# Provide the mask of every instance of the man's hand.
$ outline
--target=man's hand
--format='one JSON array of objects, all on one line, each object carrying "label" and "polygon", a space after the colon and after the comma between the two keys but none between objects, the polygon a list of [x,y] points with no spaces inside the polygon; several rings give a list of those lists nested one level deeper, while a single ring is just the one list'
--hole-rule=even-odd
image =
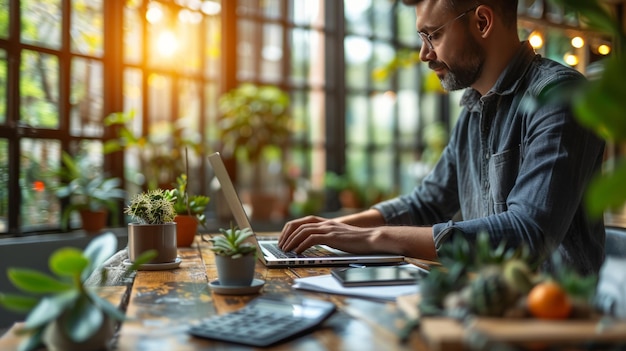
[{"label": "man's hand", "polygon": [[299,253],[314,245],[323,244],[345,251],[355,253],[370,253],[378,251],[374,244],[380,232],[379,228],[363,228],[343,223],[337,220],[330,220],[315,216],[309,216],[288,222],[283,229],[279,242],[279,247],[285,251],[291,251]]}]

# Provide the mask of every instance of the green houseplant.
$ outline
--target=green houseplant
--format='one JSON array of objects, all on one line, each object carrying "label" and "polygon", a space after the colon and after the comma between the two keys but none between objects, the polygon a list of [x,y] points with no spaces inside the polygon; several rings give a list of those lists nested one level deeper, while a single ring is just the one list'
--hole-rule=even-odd
[{"label": "green houseplant", "polygon": [[275,86],[258,86],[251,84],[242,84],[242,85],[225,93],[219,100],[219,107],[221,114],[221,119],[219,123],[220,137],[224,147],[223,154],[227,156],[235,157],[244,164],[250,164],[252,168],[251,190],[252,216],[256,218],[265,218],[270,216],[267,210],[273,208],[269,204],[275,199],[264,191],[264,162],[281,158],[281,150],[289,141],[291,133],[290,99],[287,93]]},{"label": "green houseplant", "polygon": [[212,237],[208,240],[212,243],[211,249],[215,254],[216,263],[218,272],[218,278],[221,285],[228,286],[249,286],[254,278],[254,274],[256,258],[256,245],[246,240],[254,234],[250,228],[240,229],[232,225],[229,229],[220,228],[220,234]]},{"label": "green houseplant", "polygon": [[136,150],[139,158],[136,168],[127,170],[130,174],[130,180],[134,172],[139,172],[145,175],[146,183],[138,184],[146,189],[167,188],[174,182],[177,175],[186,172],[182,158],[188,148],[197,155],[202,155],[205,149],[198,132],[188,127],[189,123],[182,118],[175,122],[163,121],[152,123],[149,131],[145,134],[137,133],[130,127],[136,116],[134,111],[110,113],[104,120],[104,125],[116,131],[116,137],[105,141],[104,148],[104,154],[127,150]]},{"label": "green houseplant", "polygon": [[[63,184],[56,188],[56,195],[60,198],[69,198],[70,203],[64,209],[61,222],[64,230],[68,230],[70,215],[77,210],[81,216],[83,228],[89,233],[97,233],[105,226],[108,212],[115,213],[118,209],[118,201],[125,199],[126,194],[124,190],[120,188],[121,180],[117,178],[107,178],[84,157],[78,156],[74,157],[63,151],[62,158],[63,167],[53,172]],[[113,216],[114,224],[116,224],[117,216]]]},{"label": "green houseplant", "polygon": [[192,244],[197,233],[197,228],[199,223],[206,228],[206,219],[205,210],[210,200],[209,196],[199,195],[191,195],[188,193],[187,176],[184,172],[177,179],[175,186],[171,191],[175,197],[174,208],[176,215],[173,221],[177,223],[177,247],[187,247]]},{"label": "green houseplant", "polygon": [[[106,233],[94,238],[82,252],[76,248],[68,247],[58,249],[49,257],[49,266],[53,276],[31,269],[9,268],[7,272],[11,283],[29,295],[5,294],[0,293],[0,306],[22,313],[29,313],[21,332],[30,335],[20,346],[20,350],[31,350],[43,343],[51,350],[61,350],[66,351],[79,350],[83,351],[105,349],[113,336],[115,321],[123,321],[125,317],[124,313],[98,295],[96,286],[86,286],[85,282],[117,249],[117,240],[114,234]],[[154,253],[148,252],[138,259],[139,265]],[[129,270],[136,269],[132,265]]]},{"label": "green houseplant", "polygon": [[134,195],[124,212],[138,222],[128,223],[128,252],[130,261],[134,262],[144,251],[151,250],[157,251],[157,256],[147,263],[155,264],[176,262],[177,258],[176,223],[173,221],[176,214],[174,207],[175,197],[172,190],[155,189]]}]

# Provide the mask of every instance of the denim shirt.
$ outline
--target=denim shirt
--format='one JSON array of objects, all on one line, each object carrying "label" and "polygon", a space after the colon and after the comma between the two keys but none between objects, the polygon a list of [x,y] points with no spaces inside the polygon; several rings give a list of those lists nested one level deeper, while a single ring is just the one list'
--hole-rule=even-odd
[{"label": "denim shirt", "polygon": [[490,91],[484,97],[471,87],[465,91],[461,101],[463,109],[440,160],[429,175],[410,193],[375,205],[389,225],[432,225],[434,242],[437,250],[456,233],[464,235],[473,243],[478,233],[487,231],[494,246],[503,241],[510,247],[528,246],[535,262],[550,270],[550,255],[557,249],[564,262],[583,274],[597,273],[604,259],[604,226],[602,220],[589,220],[582,199],[589,181],[600,169],[603,157],[604,142],[575,121],[568,101],[550,99],[548,103],[537,103],[541,98],[574,82],[581,82],[585,78],[576,71],[536,54],[527,42],[523,42],[521,48]]}]

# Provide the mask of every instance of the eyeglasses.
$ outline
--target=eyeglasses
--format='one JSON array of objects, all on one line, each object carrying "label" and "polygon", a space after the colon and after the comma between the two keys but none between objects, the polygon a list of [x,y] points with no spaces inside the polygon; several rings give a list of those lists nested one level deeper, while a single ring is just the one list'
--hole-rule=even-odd
[{"label": "eyeglasses", "polygon": [[423,42],[428,44],[430,50],[434,50],[434,47],[432,42],[433,38],[433,35],[447,26],[452,23],[461,18],[470,12],[475,10],[478,6],[475,6],[471,8],[462,13],[456,17],[442,25],[434,30],[429,34],[419,31],[418,32],[423,41]]}]

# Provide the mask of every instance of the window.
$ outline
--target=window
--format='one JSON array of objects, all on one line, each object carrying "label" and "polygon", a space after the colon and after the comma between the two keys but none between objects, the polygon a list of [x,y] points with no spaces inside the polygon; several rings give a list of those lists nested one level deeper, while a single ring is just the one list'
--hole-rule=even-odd
[{"label": "window", "polygon": [[[277,214],[282,219],[293,214],[288,207],[298,199],[297,190],[323,191],[328,171],[348,175],[364,189],[374,190],[371,201],[411,190],[425,174],[458,113],[460,92],[443,93],[435,75],[415,57],[421,43],[414,27],[414,11],[399,1],[379,0],[144,0],[122,1],[88,0],[0,0],[0,236],[60,230],[60,214],[66,204],[54,195],[55,180],[46,174],[60,166],[61,151],[86,155],[109,175],[125,178],[125,187],[131,194],[145,188],[170,186],[178,174],[188,170],[190,190],[208,195],[210,170],[203,155],[220,148],[218,103],[220,95],[244,82],[277,86],[289,92],[294,126],[290,144],[282,150],[281,160],[264,170],[276,180],[274,190],[284,198]],[[524,37],[548,18],[563,16],[556,8],[544,8],[544,1],[519,1]],[[544,49],[547,56],[558,56],[567,42],[562,32],[545,36],[552,44]],[[229,164],[243,189],[255,174],[244,166]],[[336,194],[328,194],[326,206],[318,206],[315,211],[339,209]],[[123,139],[120,131],[131,133]],[[110,151],[122,146],[123,152]]]}]

